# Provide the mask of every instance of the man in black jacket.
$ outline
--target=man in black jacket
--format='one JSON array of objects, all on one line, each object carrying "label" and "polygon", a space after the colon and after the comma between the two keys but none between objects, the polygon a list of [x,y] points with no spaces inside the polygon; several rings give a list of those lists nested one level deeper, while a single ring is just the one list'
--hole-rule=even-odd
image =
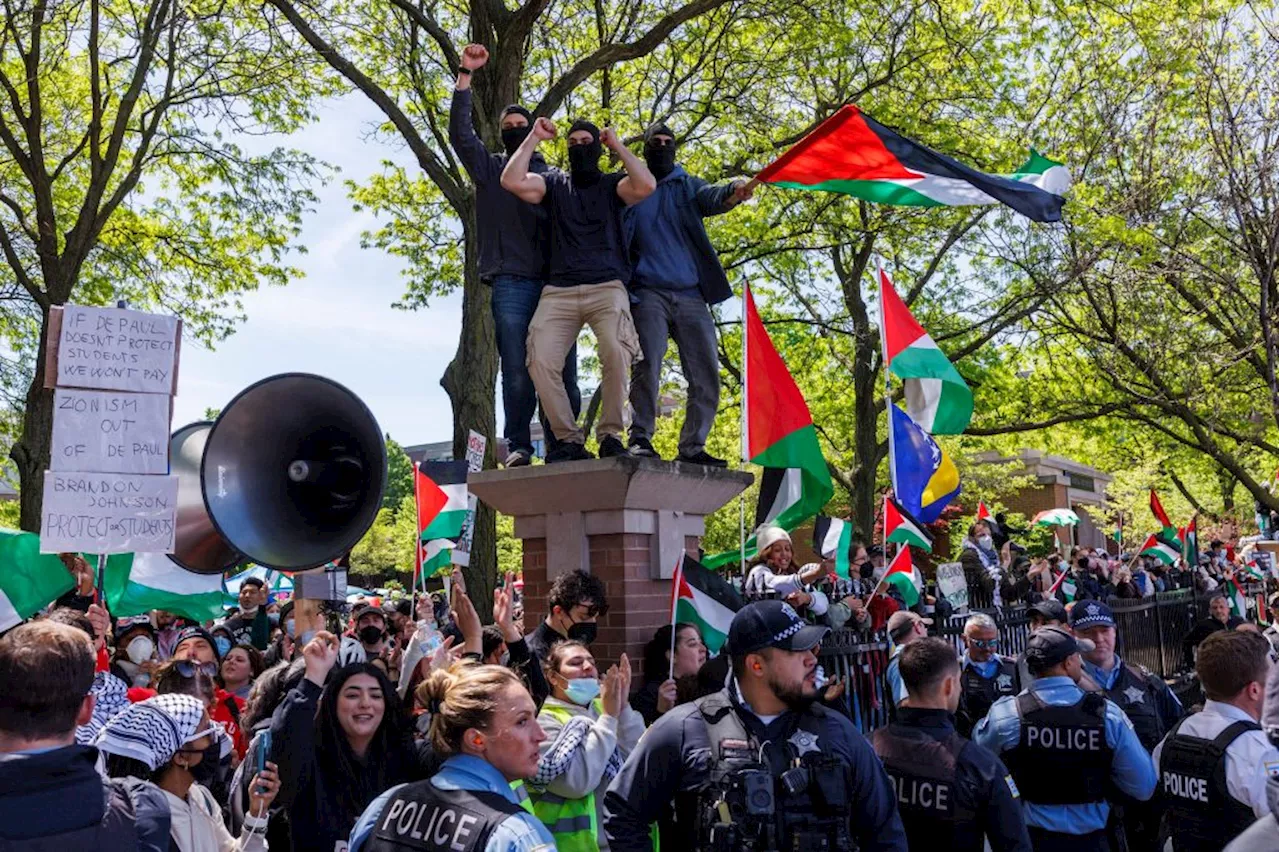
[{"label": "man in black jacket", "polygon": [[630,286],[631,309],[644,359],[633,367],[630,400],[634,415],[630,429],[629,449],[634,456],[657,457],[651,442],[655,427],[662,366],[669,336],[676,342],[687,391],[685,418],[679,441],[678,460],[723,468],[727,462],[705,453],[705,442],[713,423],[719,400],[719,367],[716,332],[709,306],[728,299],[732,291],[703,225],[703,218],[724,213],[752,195],[747,181],[739,180],[716,186],[692,176],[676,163],[676,142],[672,130],[658,122],[644,133],[644,158],[657,183],[653,195],[625,210],[623,221],[634,271]]},{"label": "man in black jacket", "polygon": [[44,621],[19,626],[0,639],[0,849],[21,849],[30,852],[103,851],[168,850],[169,821],[166,813],[161,825],[151,809],[135,804],[126,785],[105,779],[96,771],[97,748],[75,744],[75,728],[90,721],[95,701],[89,691],[94,679],[95,662],[90,641],[81,630],[66,624]]},{"label": "man in black jacket", "polygon": [[[504,154],[489,153],[475,131],[472,119],[471,75],[486,64],[489,52],[483,45],[472,44],[463,49],[450,112],[449,136],[451,145],[475,186],[479,277],[493,288],[491,302],[501,369],[505,435],[508,445],[505,467],[527,466],[534,455],[530,426],[538,400],[526,363],[526,341],[530,323],[547,280],[547,212],[538,205],[527,203],[501,188],[500,177],[507,160],[529,133],[534,118],[528,110],[515,104],[503,109],[500,120]],[[563,381],[575,419],[580,411],[581,399],[577,379],[576,346],[570,348],[564,366]],[[540,174],[550,170],[540,153],[533,154],[528,170]],[[544,419],[544,432],[550,449],[557,441]]]},{"label": "man in black jacket", "polygon": [[1209,600],[1209,618],[1198,621],[1183,640],[1184,662],[1189,666],[1194,666],[1196,649],[1207,637],[1218,631],[1233,630],[1242,623],[1242,619],[1230,614],[1230,606],[1225,596],[1221,594],[1216,594]]}]

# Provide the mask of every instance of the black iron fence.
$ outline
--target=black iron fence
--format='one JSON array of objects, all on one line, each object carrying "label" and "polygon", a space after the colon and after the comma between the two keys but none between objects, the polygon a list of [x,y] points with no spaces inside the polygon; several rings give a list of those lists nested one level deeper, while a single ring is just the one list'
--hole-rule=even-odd
[{"label": "black iron fence", "polygon": [[[1186,708],[1202,701],[1198,683],[1184,649],[1183,640],[1198,620],[1208,617],[1209,595],[1197,595],[1188,588],[1137,599],[1111,599],[1107,602],[1116,617],[1118,652],[1126,660],[1140,664],[1167,680]],[[831,632],[820,651],[818,660],[828,678],[845,678],[847,686],[842,700],[856,726],[865,733],[887,724],[891,700],[886,673],[892,646],[883,631],[871,634],[849,628]],[[1027,607],[1020,605],[1012,607],[980,610],[994,619],[1001,642],[1001,653],[1015,657],[1025,649],[1030,628]],[[955,615],[933,626],[932,632],[951,642],[960,654],[963,650],[963,627],[969,615]],[[1244,589],[1251,598],[1264,591],[1260,583]]]}]

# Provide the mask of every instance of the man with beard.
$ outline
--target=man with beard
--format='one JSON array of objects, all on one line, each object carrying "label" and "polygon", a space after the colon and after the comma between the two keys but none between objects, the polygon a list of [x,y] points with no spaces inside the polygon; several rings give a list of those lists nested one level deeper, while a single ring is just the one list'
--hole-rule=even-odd
[{"label": "man with beard", "polygon": [[[462,52],[450,111],[449,142],[475,186],[478,268],[480,279],[492,287],[491,303],[501,370],[505,438],[509,449],[503,466],[510,468],[528,465],[534,454],[530,425],[538,402],[526,362],[526,340],[530,323],[547,280],[547,212],[539,206],[522,201],[503,189],[500,182],[503,167],[530,132],[533,115],[521,105],[509,105],[503,109],[499,120],[504,153],[494,154],[487,150],[473,127],[471,77],[488,62],[488,50],[480,44],[468,44]],[[581,401],[577,380],[576,346],[570,346],[564,360],[562,376],[572,414],[577,418]],[[534,152],[527,170],[541,174],[550,170],[541,154]],[[554,436],[543,422],[549,445],[554,449]]]},{"label": "man with beard", "polygon": [[[601,458],[626,454],[621,440],[631,367],[640,354],[626,287],[631,275],[621,221],[622,208],[641,202],[653,192],[656,182],[646,165],[624,146],[613,130],[580,120],[573,123],[568,134],[570,173],[531,171],[531,161],[539,143],[556,137],[558,130],[548,118],[537,118],[532,131],[508,161],[502,172],[501,185],[526,203],[543,205],[550,219],[550,277],[531,322],[527,343],[529,372],[555,436],[562,443],[548,452],[547,462],[588,459],[584,436],[570,405],[562,373],[563,362],[584,324],[590,325],[596,337],[601,370],[601,403],[596,433]],[[605,145],[621,159],[626,172],[602,174],[599,161]]]},{"label": "man with beard", "polygon": [[651,850],[650,823],[659,823],[661,848],[742,849],[907,850],[907,842],[890,781],[875,754],[846,717],[817,703],[817,648],[830,628],[805,623],[790,605],[778,600],[762,600],[744,606],[733,618],[724,648],[731,660],[732,678],[723,690],[666,712],[644,735],[606,792],[604,830],[612,852]]},{"label": "man with beard", "polygon": [[634,269],[631,285],[631,308],[644,360],[633,367],[630,400],[634,416],[630,430],[629,450],[633,455],[657,458],[651,442],[655,427],[662,366],[669,336],[676,341],[682,371],[688,387],[685,418],[678,445],[678,461],[724,468],[726,462],[705,452],[705,443],[718,408],[720,390],[716,332],[709,306],[726,300],[733,294],[701,219],[725,213],[752,195],[746,180],[715,186],[691,175],[676,163],[676,143],[673,132],[663,123],[653,124],[644,134],[644,160],[657,181],[654,195],[627,209],[622,219]]}]

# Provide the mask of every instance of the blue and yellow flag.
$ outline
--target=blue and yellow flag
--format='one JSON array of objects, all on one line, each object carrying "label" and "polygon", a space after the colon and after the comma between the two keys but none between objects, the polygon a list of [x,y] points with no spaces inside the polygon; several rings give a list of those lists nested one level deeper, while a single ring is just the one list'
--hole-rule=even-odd
[{"label": "blue and yellow flag", "polygon": [[936,521],[948,503],[961,492],[959,473],[953,462],[931,436],[896,405],[891,405],[892,418],[891,463],[891,478],[895,496],[907,511],[923,524]]}]

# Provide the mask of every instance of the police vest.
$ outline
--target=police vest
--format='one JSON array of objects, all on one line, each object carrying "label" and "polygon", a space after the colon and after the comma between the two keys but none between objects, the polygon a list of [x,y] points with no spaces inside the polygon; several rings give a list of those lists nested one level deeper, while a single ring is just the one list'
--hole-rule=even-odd
[{"label": "police vest", "polygon": [[1156,704],[1156,688],[1149,673],[1125,662],[1110,689],[1105,690],[1105,695],[1123,709],[1135,728],[1135,732],[1147,752],[1152,752],[1164,735]]},{"label": "police vest", "polygon": [[[569,799],[544,790],[533,795],[533,812],[552,834],[560,852],[597,852],[599,834],[596,804],[594,790],[581,798]],[[568,708],[546,705],[541,710],[557,719],[562,724],[566,723],[574,716]],[[599,698],[591,703],[598,715],[603,715],[603,705]]]},{"label": "police vest", "polygon": [[1019,743],[1003,756],[1025,802],[1037,804],[1076,804],[1105,802],[1111,771],[1113,751],[1107,743],[1105,725],[1105,698],[1095,693],[1085,694],[1076,704],[1063,706],[1048,705],[1033,691],[1024,691],[1015,700],[1020,726]]},{"label": "police vest", "polygon": [[965,726],[970,730],[984,717],[998,698],[1019,693],[1019,687],[1016,661],[1007,657],[998,657],[998,667],[994,678],[985,678],[971,665],[963,666],[961,677],[961,708],[966,719]]},{"label": "police vest", "polygon": [[1174,852],[1207,852],[1218,850],[1255,821],[1254,810],[1229,794],[1226,779],[1226,752],[1235,739],[1246,732],[1260,730],[1258,723],[1238,720],[1227,727],[1212,741],[1178,733],[1184,719],[1173,727],[1162,748],[1158,769],[1158,794],[1165,807],[1161,838],[1172,838]]},{"label": "police vest", "polygon": [[[684,834],[678,847],[699,850],[723,848],[723,843],[712,841],[718,826],[727,826],[736,841],[728,847],[745,852],[768,848],[818,850],[826,852],[851,852],[854,848],[850,832],[851,771],[846,763],[828,755],[832,746],[821,741],[822,721],[820,706],[800,715],[797,729],[763,745],[748,731],[724,691],[695,701],[707,730],[709,753],[707,783],[699,788],[678,792],[675,799],[676,826],[689,826],[695,839],[691,848]],[[726,798],[734,774],[743,770],[761,770],[773,784],[771,790],[755,790],[753,795],[772,795],[773,817],[766,819],[771,836],[769,844],[750,833],[749,821],[715,806]],[[823,801],[814,796],[813,785],[797,791],[789,790],[781,774],[797,764],[810,770],[821,786]],[[731,817],[726,823],[720,814]]]},{"label": "police vest", "polygon": [[483,852],[493,831],[508,818],[525,812],[520,805],[509,801],[501,795],[485,791],[441,790],[425,780],[405,785],[397,790],[379,815],[373,831],[361,848],[367,852],[405,852],[409,850],[429,850],[433,852]]},{"label": "police vest", "polygon": [[984,848],[982,827],[976,823],[974,811],[963,802],[956,781],[956,768],[961,753],[967,741],[953,730],[945,740],[939,741],[919,730],[899,722],[877,730],[870,735],[871,744],[881,759],[895,789],[899,809],[911,849],[948,849],[954,852],[980,852]]}]

